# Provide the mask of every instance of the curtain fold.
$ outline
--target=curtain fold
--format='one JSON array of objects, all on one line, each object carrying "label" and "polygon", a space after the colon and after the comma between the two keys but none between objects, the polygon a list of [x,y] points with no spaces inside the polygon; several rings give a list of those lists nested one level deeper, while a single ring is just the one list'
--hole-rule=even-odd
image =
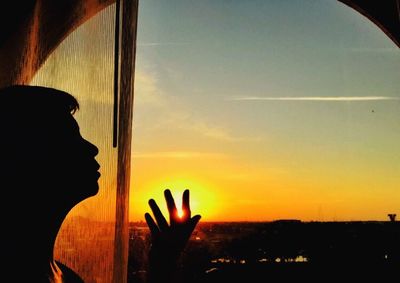
[{"label": "curtain fold", "polygon": [[129,216],[129,195],[130,185],[131,163],[132,122],[133,118],[134,86],[137,29],[138,7],[138,0],[121,0],[122,12],[121,36],[120,65],[119,98],[118,141],[118,161],[117,180],[116,221],[114,257],[114,272],[113,283],[127,283],[128,255],[129,231],[128,232]]},{"label": "curtain fold", "polygon": [[0,47],[0,86],[16,84],[25,84],[29,82],[47,58],[64,39],[74,30],[79,26],[115,1],[116,0],[37,0],[31,1],[17,0],[10,3],[2,4],[2,8],[0,16],[2,19],[0,31],[1,32]]}]

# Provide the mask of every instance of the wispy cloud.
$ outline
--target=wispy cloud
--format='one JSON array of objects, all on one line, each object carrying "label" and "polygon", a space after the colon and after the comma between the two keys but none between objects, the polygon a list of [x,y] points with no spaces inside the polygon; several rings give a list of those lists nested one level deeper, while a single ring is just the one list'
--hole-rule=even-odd
[{"label": "wispy cloud", "polygon": [[162,91],[159,87],[159,81],[156,74],[150,71],[139,71],[135,74],[135,103],[140,105],[145,104],[148,106],[157,107],[161,107],[166,104],[165,97]]},{"label": "wispy cloud", "polygon": [[136,45],[141,46],[158,46],[179,45],[187,45],[191,43],[185,42],[142,42],[144,43],[139,43]]},{"label": "wispy cloud", "polygon": [[316,101],[339,102],[343,101],[348,102],[367,101],[371,101],[394,100],[400,100],[400,97],[380,96],[357,96],[349,97],[345,96],[329,97],[268,97],[245,96],[241,97],[228,98],[228,100],[235,101]]},{"label": "wispy cloud", "polygon": [[136,76],[135,97],[135,105],[140,107],[136,109],[135,116],[136,128],[146,129],[144,131],[157,131],[161,129],[171,129],[196,135],[199,137],[205,137],[210,139],[228,142],[258,142],[263,139],[260,137],[252,137],[244,136],[233,133],[228,129],[205,117],[203,113],[200,115],[196,114],[189,110],[191,106],[186,104],[185,101],[178,99],[174,96],[167,93],[160,86],[160,80],[157,71],[153,70],[149,67],[148,69],[137,72]]},{"label": "wispy cloud", "polygon": [[192,159],[197,158],[218,159],[225,158],[227,157],[223,154],[217,153],[201,152],[183,151],[169,151],[165,152],[139,152],[133,153],[133,158],[153,158],[158,159],[156,158],[178,159]]},{"label": "wispy cloud", "polygon": [[244,136],[232,135],[228,129],[226,129],[212,125],[203,121],[193,119],[190,123],[184,122],[180,127],[194,132],[201,135],[217,140],[228,142],[258,142],[262,141],[262,137],[252,137]]}]

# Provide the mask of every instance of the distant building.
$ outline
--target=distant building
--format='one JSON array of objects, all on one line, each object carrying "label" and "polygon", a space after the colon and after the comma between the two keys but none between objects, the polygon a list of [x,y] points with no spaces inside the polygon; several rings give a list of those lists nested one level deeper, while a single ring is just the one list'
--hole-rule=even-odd
[{"label": "distant building", "polygon": [[301,220],[295,219],[279,219],[281,220],[276,220],[272,222],[274,223],[301,223]]},{"label": "distant building", "polygon": [[396,220],[396,216],[398,215],[394,214],[388,214],[388,216],[391,222],[395,222]]}]

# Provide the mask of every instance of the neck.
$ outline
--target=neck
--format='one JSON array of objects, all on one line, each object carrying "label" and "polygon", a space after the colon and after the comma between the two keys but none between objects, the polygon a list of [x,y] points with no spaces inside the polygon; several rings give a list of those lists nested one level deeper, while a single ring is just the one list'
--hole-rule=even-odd
[{"label": "neck", "polygon": [[[12,219],[6,234],[1,236],[3,238],[2,242],[7,243],[6,254],[9,259],[4,270],[10,271],[12,276],[18,276],[16,282],[47,282],[56,283],[63,282],[62,277],[62,273],[60,269],[57,265],[54,259],[54,246],[58,232],[67,213],[59,214],[49,213],[41,214],[37,214],[29,215],[29,219],[25,220],[17,219]],[[29,277],[29,280],[20,280],[23,276]],[[28,222],[32,223],[25,225]]]}]

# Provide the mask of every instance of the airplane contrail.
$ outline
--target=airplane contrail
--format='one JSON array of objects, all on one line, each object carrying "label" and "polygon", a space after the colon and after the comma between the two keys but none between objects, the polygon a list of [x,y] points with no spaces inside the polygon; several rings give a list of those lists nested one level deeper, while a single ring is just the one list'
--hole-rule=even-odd
[{"label": "airplane contrail", "polygon": [[399,100],[400,97],[380,96],[360,96],[348,97],[344,96],[330,97],[262,97],[250,96],[246,97],[239,97],[229,98],[229,100],[238,101],[334,101],[332,102],[339,101],[371,101],[392,100]]}]

